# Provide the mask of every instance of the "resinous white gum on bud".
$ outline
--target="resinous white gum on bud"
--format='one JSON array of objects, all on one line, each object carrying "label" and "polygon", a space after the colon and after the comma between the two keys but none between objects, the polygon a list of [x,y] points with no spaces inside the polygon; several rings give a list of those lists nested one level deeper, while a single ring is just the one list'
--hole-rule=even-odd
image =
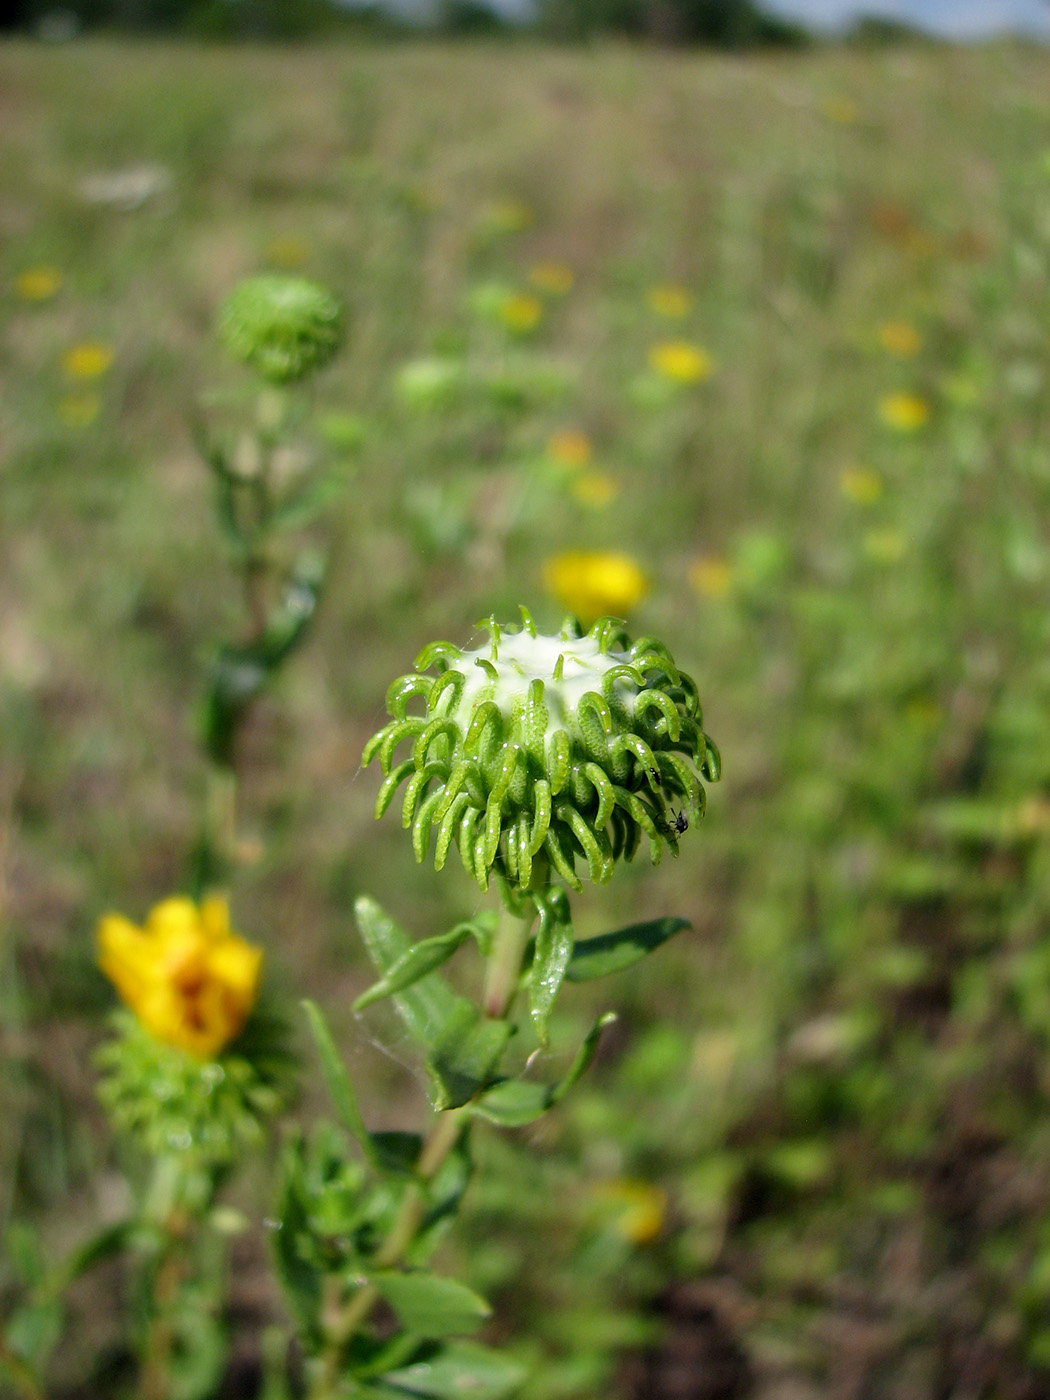
[{"label": "resinous white gum on bud", "polygon": [[[535,858],[545,860],[572,888],[582,888],[576,861],[585,860],[589,879],[600,884],[608,880],[618,858],[632,859],[644,832],[654,864],[667,845],[676,856],[682,831],[703,814],[707,796],[700,780],[717,781],[720,764],[716,747],[704,732],[697,686],[660,642],[650,636],[633,642],[619,622],[605,617],[584,636],[576,620],[569,617],[558,636],[539,635],[524,608],[521,628],[488,621],[489,644],[470,651],[446,642],[433,643],[417,657],[416,671],[393,682],[386,701],[393,719],[365,747],[366,764],[378,753],[385,776],[375,810],[380,817],[404,781],[402,824],[411,829],[415,855],[421,861],[435,835],[435,867],[440,869],[454,840],[466,870],[485,889],[491,872],[521,890],[529,888]],[[394,749],[411,739],[411,755],[393,764]]]}]

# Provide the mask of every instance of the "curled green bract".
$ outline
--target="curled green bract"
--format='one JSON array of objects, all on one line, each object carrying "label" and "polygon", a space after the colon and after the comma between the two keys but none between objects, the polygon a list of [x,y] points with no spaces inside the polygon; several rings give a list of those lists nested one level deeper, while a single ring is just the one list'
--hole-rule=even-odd
[{"label": "curled green bract", "polygon": [[631,860],[644,836],[654,865],[667,847],[676,856],[681,835],[703,815],[707,799],[702,781],[717,781],[721,765],[715,745],[704,731],[698,689],[661,642],[649,636],[632,641],[618,620],[603,617],[585,634],[574,617],[567,618],[558,636],[540,635],[525,608],[520,626],[485,622],[490,641],[474,651],[446,642],[431,643],[417,658],[415,671],[392,682],[386,699],[391,719],[365,746],[365,765],[378,755],[383,774],[375,815],[380,818],[402,786],[402,824],[411,831],[416,859],[422,861],[433,841],[436,869],[442,868],[454,843],[466,870],[484,890],[494,873],[502,885],[524,892],[532,887],[534,867],[551,868],[570,888],[582,889],[581,873],[595,883],[607,882],[618,859]]},{"label": "curled green bract", "polygon": [[219,332],[224,343],[233,356],[249,364],[274,383],[294,381],[327,362],[338,348],[342,337],[343,313],[339,301],[323,286],[306,278],[266,274],[244,280],[229,293],[219,312]]}]

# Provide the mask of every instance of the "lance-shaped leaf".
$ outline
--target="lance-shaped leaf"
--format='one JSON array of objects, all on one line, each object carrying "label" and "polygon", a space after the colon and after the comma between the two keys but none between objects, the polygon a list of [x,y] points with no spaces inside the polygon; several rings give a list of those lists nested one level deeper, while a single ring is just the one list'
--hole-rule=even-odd
[{"label": "lance-shaped leaf", "polygon": [[603,1013],[592,1026],[565,1076],[553,1085],[543,1085],[523,1080],[506,1080],[483,1092],[474,1106],[474,1112],[504,1127],[520,1127],[535,1121],[561,1100],[585,1072],[595,1057],[603,1030],[617,1019],[614,1012]]},{"label": "lance-shaped leaf", "polygon": [[470,936],[474,936],[484,948],[489,938],[486,925],[468,921],[459,924],[447,932],[412,945],[390,968],[387,974],[365,991],[354,1003],[353,1010],[357,1013],[372,1004],[412,985],[447,961]]},{"label": "lance-shaped leaf", "polygon": [[311,1000],[303,1000],[302,1005],[307,1016],[318,1051],[323,1074],[338,1117],[343,1126],[358,1143],[368,1160],[380,1171],[387,1165],[366,1128],[348,1075],[320,1009]]},{"label": "lance-shaped leaf", "polygon": [[426,1064],[433,1088],[434,1106],[441,1110],[456,1108],[467,1103],[494,1078],[504,1051],[513,1033],[513,1027],[503,1020],[488,1019],[472,1002],[457,997],[457,1006],[445,1024],[444,1031],[434,1044]]},{"label": "lance-shaped leaf", "polygon": [[393,1309],[406,1329],[424,1338],[440,1338],[474,1332],[492,1314],[489,1304],[471,1289],[454,1280],[423,1272],[378,1271],[368,1275],[369,1282]]},{"label": "lance-shaped leaf", "polygon": [[[398,1014],[413,1037],[429,1051],[441,1041],[454,1016],[464,1016],[463,1006],[475,1011],[474,1004],[457,995],[437,973],[431,972],[390,995]],[[368,952],[381,977],[387,977],[415,946],[406,932],[397,925],[375,901],[365,895],[355,902],[355,918]]]},{"label": "lance-shaped leaf", "polygon": [[528,984],[530,1014],[541,1046],[547,1046],[549,1017],[566,972],[574,946],[574,934],[566,904],[545,901],[540,904],[538,926]]},{"label": "lance-shaped leaf", "polygon": [[454,1341],[431,1351],[412,1364],[387,1373],[384,1379],[400,1392],[430,1400],[507,1400],[522,1386],[526,1376],[524,1368],[500,1351],[469,1341]]},{"label": "lance-shaped leaf", "polygon": [[678,932],[690,926],[688,919],[665,917],[653,921],[630,926],[620,930],[577,942],[565,972],[566,979],[575,982],[587,981],[622,971],[638,962]]}]

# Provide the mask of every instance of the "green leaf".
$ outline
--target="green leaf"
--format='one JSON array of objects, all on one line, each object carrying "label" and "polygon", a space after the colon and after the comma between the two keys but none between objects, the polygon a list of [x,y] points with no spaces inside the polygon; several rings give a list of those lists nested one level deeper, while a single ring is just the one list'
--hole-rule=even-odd
[{"label": "green leaf", "polygon": [[355,1002],[352,1009],[356,1012],[413,984],[446,962],[471,934],[470,924],[460,924],[448,932],[422,941],[411,946],[404,955],[395,962],[387,974],[369,988]]},{"label": "green leaf", "polygon": [[676,933],[691,926],[688,920],[674,917],[666,917],[652,921],[630,926],[620,930],[577,942],[565,972],[566,979],[573,982],[587,981],[625,970],[659,947]]},{"label": "green leaf", "polygon": [[322,1071],[338,1117],[343,1126],[359,1144],[369,1161],[380,1170],[384,1170],[384,1163],[374,1141],[365,1126],[349,1077],[321,1011],[314,1002],[304,998],[301,1004],[306,1015],[318,1050]]},{"label": "green leaf", "polygon": [[78,1278],[98,1264],[131,1247],[142,1233],[142,1224],[137,1220],[126,1220],[105,1228],[93,1235],[73,1252],[47,1281],[42,1293],[47,1296],[58,1296]]},{"label": "green leaf", "polygon": [[[431,972],[393,995],[394,1006],[409,1032],[429,1051],[441,1041],[446,1028],[457,1013],[462,1016],[464,1006],[474,1010],[473,1003],[456,995],[438,974]],[[355,903],[355,918],[369,955],[382,977],[389,976],[395,966],[414,946],[407,933],[396,924],[375,901],[363,895]]]},{"label": "green leaf", "polygon": [[473,1342],[457,1341],[445,1345],[423,1360],[387,1374],[384,1379],[402,1391],[431,1400],[496,1400],[508,1400],[520,1387],[526,1378],[525,1369],[518,1363],[492,1348]]},{"label": "green leaf", "polygon": [[291,1143],[286,1154],[281,1192],[277,1203],[278,1227],[273,1233],[273,1254],[276,1272],[284,1290],[290,1309],[304,1337],[316,1345],[320,1337],[320,1315],[322,1303],[321,1274],[300,1255],[297,1239],[308,1232],[309,1224],[303,1200],[305,1165],[303,1159],[303,1147],[301,1139]]},{"label": "green leaf", "polygon": [[566,911],[553,903],[540,903],[539,920],[532,963],[529,975],[529,1000],[530,1012],[540,1045],[546,1046],[549,1039],[548,1029],[550,1014],[566,973],[573,950],[574,932]]},{"label": "green leaf", "polygon": [[427,1069],[433,1083],[435,1108],[448,1109],[462,1106],[491,1081],[514,1029],[505,1021],[486,1018],[474,1004],[463,998],[457,998],[457,1004],[445,1024],[442,1034],[435,1042],[427,1061]]},{"label": "green leaf", "polygon": [[429,1273],[405,1273],[397,1271],[383,1271],[368,1274],[369,1281],[394,1310],[405,1327],[425,1338],[440,1338],[474,1331],[491,1315],[491,1308],[485,1300],[461,1283]]},{"label": "green leaf", "polygon": [[602,1015],[592,1026],[565,1076],[553,1085],[542,1085],[523,1080],[506,1080],[489,1089],[480,1096],[474,1107],[474,1112],[504,1127],[519,1127],[535,1121],[562,1099],[585,1072],[595,1057],[603,1030],[617,1019],[615,1013],[609,1012]]}]

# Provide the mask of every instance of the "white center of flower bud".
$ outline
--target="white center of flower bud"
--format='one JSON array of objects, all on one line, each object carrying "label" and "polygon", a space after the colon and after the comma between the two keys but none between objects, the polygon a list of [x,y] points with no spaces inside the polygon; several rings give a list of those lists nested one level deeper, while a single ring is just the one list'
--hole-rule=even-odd
[{"label": "white center of flower bud", "polygon": [[[482,701],[493,701],[504,714],[509,714],[524,702],[532,681],[539,678],[544,684],[544,701],[548,710],[547,733],[565,727],[569,714],[575,711],[586,692],[602,692],[602,680],[607,671],[630,662],[628,653],[611,649],[602,653],[598,640],[589,635],[576,639],[532,634],[525,631],[501,635],[494,660],[492,643],[472,651],[464,651],[455,669],[465,675],[466,680],[458,711],[467,715]],[[613,684],[631,710],[636,687],[622,677]],[[494,668],[497,674],[494,678],[488,667]]]}]

